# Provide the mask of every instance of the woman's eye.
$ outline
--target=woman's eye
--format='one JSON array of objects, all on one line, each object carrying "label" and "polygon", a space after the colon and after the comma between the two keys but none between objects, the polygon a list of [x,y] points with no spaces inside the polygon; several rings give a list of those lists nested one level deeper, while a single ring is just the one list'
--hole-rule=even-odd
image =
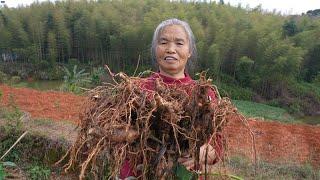
[{"label": "woman's eye", "polygon": [[166,44],[166,42],[160,42],[160,44]]}]

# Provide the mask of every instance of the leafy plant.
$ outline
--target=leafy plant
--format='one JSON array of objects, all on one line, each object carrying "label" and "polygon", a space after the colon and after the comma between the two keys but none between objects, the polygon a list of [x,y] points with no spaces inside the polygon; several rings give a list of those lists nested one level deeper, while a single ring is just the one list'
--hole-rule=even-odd
[{"label": "leafy plant", "polygon": [[102,84],[101,83],[102,77],[106,76],[105,75],[105,72],[103,68],[101,67],[97,68],[93,68],[93,71],[91,75],[91,80],[94,85]]},{"label": "leafy plant", "polygon": [[1,71],[0,72],[0,83],[4,83],[8,81],[8,75]]},{"label": "leafy plant", "polygon": [[193,180],[198,179],[198,178],[200,174],[200,179],[206,175],[208,176],[206,177],[214,178],[214,177],[219,179],[225,177],[229,179],[242,180],[243,180],[242,178],[234,175],[225,174],[218,172],[215,173],[211,172],[206,173],[208,174],[203,173],[197,174],[198,173],[193,173],[187,170],[186,167],[179,164],[179,165],[176,166],[175,171],[175,179],[180,180]]},{"label": "leafy plant", "polygon": [[197,175],[187,170],[186,167],[179,164],[178,164],[175,169],[175,176],[177,177],[174,177],[178,180],[191,180],[196,179],[196,177]]},{"label": "leafy plant", "polygon": [[1,180],[5,179],[6,175],[6,173],[3,167],[3,165],[4,164],[0,163],[0,180]]},{"label": "leafy plant", "polygon": [[9,161],[5,161],[7,162],[0,162],[0,180],[6,179],[4,178],[8,175],[5,170],[4,167],[15,168],[18,166],[14,163]]},{"label": "leafy plant", "polygon": [[19,76],[12,76],[10,79],[10,83],[11,85],[19,83],[21,81],[21,77]]},{"label": "leafy plant", "polygon": [[4,127],[7,132],[12,131],[16,132],[20,130],[21,130],[22,126],[21,118],[23,114],[19,108],[16,107],[12,109],[4,108],[6,109],[2,109],[1,117],[3,117],[4,118],[6,123]]},{"label": "leafy plant", "polygon": [[50,178],[50,177],[51,172],[50,169],[36,165],[34,166],[33,166],[28,170],[29,178],[33,180],[45,180]]},{"label": "leafy plant", "polygon": [[85,73],[85,69],[83,69],[79,71],[77,69],[77,65],[74,65],[72,70],[70,70],[66,67],[63,67],[63,71],[65,72],[64,81],[64,82],[61,89],[65,91],[68,91],[76,93],[80,93],[81,91],[81,86],[85,86],[85,85],[90,83],[91,81],[92,80],[88,77],[89,73]]}]

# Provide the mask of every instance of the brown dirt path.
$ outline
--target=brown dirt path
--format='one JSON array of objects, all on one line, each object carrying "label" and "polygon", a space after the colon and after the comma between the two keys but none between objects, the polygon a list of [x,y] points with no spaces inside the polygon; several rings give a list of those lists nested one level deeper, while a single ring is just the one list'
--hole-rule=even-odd
[{"label": "brown dirt path", "polygon": [[[320,168],[320,126],[314,126],[298,124],[285,124],[277,122],[269,122],[251,119],[249,125],[255,135],[256,141],[257,158],[264,161],[282,163],[311,163]],[[85,99],[84,97],[73,95],[75,94],[50,91],[41,91],[25,88],[14,88],[4,85],[0,85],[0,89],[3,93],[3,96],[0,102],[1,105],[8,105],[10,102],[10,97],[19,108],[30,113],[33,118],[47,118],[59,121],[62,120],[69,120],[73,122],[78,121],[78,116],[82,103]],[[250,136],[245,126],[243,126],[238,117],[232,117],[229,124],[225,129],[229,155],[244,155],[247,157],[252,157],[251,140]]]}]

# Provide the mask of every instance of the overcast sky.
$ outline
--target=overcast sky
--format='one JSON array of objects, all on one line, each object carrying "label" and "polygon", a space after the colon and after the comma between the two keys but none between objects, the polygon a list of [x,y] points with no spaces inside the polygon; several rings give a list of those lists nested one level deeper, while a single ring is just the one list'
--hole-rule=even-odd
[{"label": "overcast sky", "polygon": [[[250,8],[253,8],[261,4],[263,9],[265,9],[269,11],[273,11],[275,9],[282,12],[282,14],[300,14],[309,10],[320,9],[320,0],[224,0],[225,4],[226,3],[230,2],[231,5],[235,5],[236,7],[240,2],[243,7],[247,6],[248,4]],[[36,0],[2,0],[0,1],[5,1],[5,4],[9,7],[16,7],[20,4],[21,5],[27,5],[31,4],[31,3]],[[43,1],[47,1],[45,0],[38,0],[39,2]],[[207,0],[208,3],[211,0]],[[220,0],[215,0],[218,1]]]},{"label": "overcast sky", "polygon": [[268,11],[272,11],[275,9],[278,11],[280,11],[285,14],[299,14],[307,12],[309,10],[320,9],[320,0],[224,0],[225,3],[228,2],[233,5],[236,5],[240,3],[244,8],[248,4],[250,8],[256,7],[260,4],[261,4],[263,9],[267,9]]}]

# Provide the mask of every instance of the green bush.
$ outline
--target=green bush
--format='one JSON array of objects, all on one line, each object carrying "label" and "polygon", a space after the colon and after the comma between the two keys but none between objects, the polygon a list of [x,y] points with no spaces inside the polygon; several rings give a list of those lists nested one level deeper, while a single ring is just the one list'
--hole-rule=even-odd
[{"label": "green bush", "polygon": [[67,68],[70,69],[71,69],[75,66],[79,66],[80,63],[78,59],[74,58],[70,58],[68,61]]},{"label": "green bush", "polygon": [[6,173],[2,165],[2,163],[0,163],[0,180],[1,180],[5,179],[6,175]]},{"label": "green bush", "polygon": [[20,82],[21,81],[21,77],[17,76],[12,76],[10,79],[10,84],[16,84]]},{"label": "green bush", "polygon": [[255,62],[248,57],[246,56],[242,56],[236,63],[236,77],[237,79],[243,87],[250,86],[251,81],[252,77],[252,68]]},{"label": "green bush", "polygon": [[320,72],[318,72],[317,76],[315,76],[314,80],[313,78],[313,83],[317,85],[319,88],[320,84]]},{"label": "green bush", "polygon": [[[5,119],[3,120],[7,123],[6,124],[4,127],[4,128],[6,132],[13,131],[15,132],[21,130],[22,126],[21,117],[23,115],[22,111],[13,104],[10,104],[13,102],[9,102],[9,106],[13,107],[12,108],[8,108],[2,107],[0,109],[0,118]],[[11,101],[10,99],[9,101]]]},{"label": "green bush", "polygon": [[106,75],[105,70],[101,67],[97,68],[93,68],[93,70],[90,77],[91,79],[91,83],[92,81],[93,85],[97,85],[101,84],[101,82],[104,76],[105,77]]},{"label": "green bush", "polygon": [[[26,79],[27,78],[36,71],[36,69],[34,65],[30,63],[23,63],[11,62],[8,62],[4,63],[0,63],[0,70],[7,74],[9,76],[18,76],[22,78],[22,79]],[[9,67],[11,68],[8,68]]]},{"label": "green bush", "polygon": [[290,113],[298,114],[311,114],[317,111],[320,107],[320,86],[315,83],[311,83],[302,82],[298,83],[291,83],[289,87],[290,95],[292,100],[286,103],[287,105],[286,107]]},{"label": "green bush", "polygon": [[245,100],[250,101],[252,100],[255,93],[250,89],[241,87],[235,79],[231,76],[225,74],[221,74],[214,84],[217,85],[221,97],[228,97],[232,99],[241,100]]},{"label": "green bush", "polygon": [[45,60],[39,60],[41,61],[37,61],[35,64],[36,69],[49,69],[51,66],[49,62]]},{"label": "green bush", "polygon": [[39,69],[34,75],[34,76],[36,79],[45,80],[59,80],[63,79],[64,73],[63,69],[57,65],[56,65],[51,68],[45,69]]},{"label": "green bush", "polygon": [[315,112],[320,108],[320,86],[319,86],[315,83],[311,83],[299,82],[301,83],[293,82],[289,82],[288,87],[288,88],[285,95],[274,99],[269,100],[265,103],[271,106],[279,107],[285,109],[291,114],[298,116],[311,115]]},{"label": "green bush", "polygon": [[298,83],[291,83],[289,88],[292,93],[299,97],[302,97],[308,95],[314,96],[319,102],[320,100],[320,86],[316,83],[312,83],[300,82]]},{"label": "green bush", "polygon": [[29,176],[30,179],[35,180],[43,180],[50,179],[51,172],[49,168],[44,167],[36,165],[35,165],[31,167],[27,172]]},{"label": "green bush", "polygon": [[232,99],[239,100],[244,100],[251,101],[254,94],[251,90],[247,88],[243,88],[238,86],[227,84],[221,83],[223,84],[218,85],[218,89],[221,96],[222,97],[228,97]]},{"label": "green bush", "polygon": [[[37,62],[34,64],[30,63],[26,64],[20,63],[6,63],[0,64],[0,83],[3,83],[9,81],[9,76],[18,76],[22,79],[26,79],[30,77],[33,77],[34,79],[47,80],[54,80],[63,79],[64,73],[62,69],[57,65],[50,65],[50,63],[44,60]],[[11,68],[6,68],[9,67]]]},{"label": "green bush", "polygon": [[63,68],[59,66],[55,66],[55,67],[50,69],[48,72],[49,76],[49,80],[59,80],[63,79],[64,75],[64,73]]},{"label": "green bush", "polygon": [[8,75],[1,71],[0,72],[0,83],[6,83],[8,80]]}]

